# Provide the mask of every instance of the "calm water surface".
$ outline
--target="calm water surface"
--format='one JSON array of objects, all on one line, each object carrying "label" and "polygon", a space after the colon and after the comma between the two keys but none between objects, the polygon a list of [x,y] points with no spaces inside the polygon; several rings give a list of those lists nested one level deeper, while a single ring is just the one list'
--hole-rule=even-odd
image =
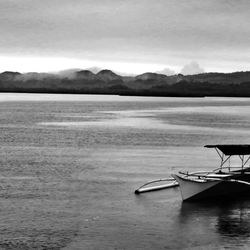
[{"label": "calm water surface", "polygon": [[218,165],[218,157],[213,150],[202,148],[206,144],[229,143],[250,143],[250,99],[228,98],[156,98],[105,96],[63,95],[9,94],[0,94],[0,210],[0,249],[7,249],[230,249],[250,249],[250,199],[223,202],[219,200],[213,203],[182,203],[178,188],[135,196],[133,192],[140,185],[147,181],[166,177],[180,170],[215,169]]}]

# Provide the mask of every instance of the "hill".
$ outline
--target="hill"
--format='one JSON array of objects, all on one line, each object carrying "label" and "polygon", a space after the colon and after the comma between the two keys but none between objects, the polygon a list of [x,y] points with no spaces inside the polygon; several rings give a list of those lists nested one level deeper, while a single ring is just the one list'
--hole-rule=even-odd
[{"label": "hill", "polygon": [[205,73],[194,75],[181,75],[181,74],[170,76],[149,72],[136,76],[122,76],[115,73],[110,70],[105,69],[95,74],[88,70],[77,70],[68,74],[62,74],[40,73],[32,72],[23,74],[16,72],[7,71],[0,74],[0,92],[22,92],[53,93],[72,93],[95,94],[109,94],[130,95],[163,96],[250,96],[250,71],[243,72],[223,73]]}]

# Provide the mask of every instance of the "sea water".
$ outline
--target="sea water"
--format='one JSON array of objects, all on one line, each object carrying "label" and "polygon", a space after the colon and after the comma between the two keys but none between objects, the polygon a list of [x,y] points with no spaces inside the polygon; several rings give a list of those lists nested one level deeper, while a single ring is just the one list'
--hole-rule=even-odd
[{"label": "sea water", "polygon": [[133,191],[147,181],[168,177],[173,173],[180,171],[212,170],[219,166],[219,159],[214,149],[203,149],[205,144],[250,143],[250,99],[244,98],[164,98],[76,95],[18,94],[0,94],[0,249],[227,249],[248,249],[250,245],[250,198],[236,200],[193,203],[182,202],[180,192],[178,188],[143,194],[136,196]]}]

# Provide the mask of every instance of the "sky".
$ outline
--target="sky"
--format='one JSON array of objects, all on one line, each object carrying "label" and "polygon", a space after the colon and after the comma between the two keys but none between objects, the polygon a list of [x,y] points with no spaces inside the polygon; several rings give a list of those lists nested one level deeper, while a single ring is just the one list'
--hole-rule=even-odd
[{"label": "sky", "polygon": [[245,71],[250,70],[250,0],[211,0],[207,1],[199,0],[41,0],[0,0],[0,71],[10,70],[24,72],[32,71],[45,72],[50,72],[72,68],[107,68],[123,74],[137,74],[150,71],[171,75],[175,73],[192,74],[203,72],[222,72]]}]

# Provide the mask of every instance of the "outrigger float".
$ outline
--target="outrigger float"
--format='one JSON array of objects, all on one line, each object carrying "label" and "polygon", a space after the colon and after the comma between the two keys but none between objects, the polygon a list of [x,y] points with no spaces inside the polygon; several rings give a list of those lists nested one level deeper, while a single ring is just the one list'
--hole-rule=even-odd
[{"label": "outrigger float", "polygon": [[[250,194],[250,167],[246,165],[250,159],[250,145],[245,144],[241,145],[230,145],[206,145],[205,148],[214,148],[217,152],[221,160],[220,167],[212,171],[203,171],[188,173],[190,172],[180,172],[177,174],[172,174],[172,178],[157,180],[149,182],[138,188],[135,192],[137,194],[165,189],[179,186],[183,201],[188,201],[205,199],[209,199],[217,197],[225,197],[238,196],[244,194]],[[237,166],[231,166],[230,160],[232,156],[238,156],[240,160],[240,164]],[[148,186],[160,182],[168,182],[160,185]],[[228,166],[224,165],[229,162]]]}]

